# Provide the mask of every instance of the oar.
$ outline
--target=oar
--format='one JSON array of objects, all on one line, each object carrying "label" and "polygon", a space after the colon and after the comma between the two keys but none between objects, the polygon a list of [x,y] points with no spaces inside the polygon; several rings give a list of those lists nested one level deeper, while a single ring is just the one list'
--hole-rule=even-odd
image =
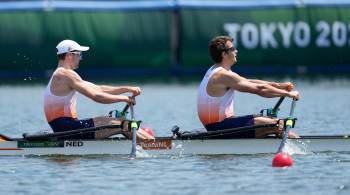
[{"label": "oar", "polygon": [[126,104],[121,112],[121,115],[124,116],[125,116],[125,114],[129,108],[129,104]]},{"label": "oar", "polygon": [[265,110],[266,112],[266,116],[270,116],[276,118],[277,118],[277,113],[278,115],[279,108],[281,104],[285,98],[286,97],[280,97],[280,98],[273,108],[265,109],[261,110],[260,113],[263,117],[264,113]]},{"label": "oar", "polygon": [[293,124],[293,115],[295,107],[296,101],[297,100],[293,99],[290,111],[290,113],[285,124],[284,130],[284,134],[281,143],[275,156],[273,159],[272,164],[273,167],[285,167],[292,166],[293,162],[292,158],[291,157],[288,153],[283,153],[283,149],[285,145],[288,138],[289,130],[292,128]]},{"label": "oar", "polygon": [[280,98],[276,104],[273,109],[273,111],[275,114],[278,110],[281,104],[285,98],[284,96],[282,97],[280,97]]},{"label": "oar", "polygon": [[126,113],[129,108],[129,106],[127,103],[122,110],[120,113],[118,110],[112,110],[109,112],[109,117],[113,117],[113,112],[115,111],[115,118],[124,117],[126,116]]},{"label": "oar", "polygon": [[136,158],[136,136],[137,126],[137,122],[135,121],[134,114],[134,106],[132,105],[130,105],[131,118],[132,122],[131,121],[132,137],[132,147],[130,155],[131,160],[132,159]]},{"label": "oar", "polygon": [[14,140],[14,139],[1,134],[0,135],[0,142],[3,141],[10,141]]}]

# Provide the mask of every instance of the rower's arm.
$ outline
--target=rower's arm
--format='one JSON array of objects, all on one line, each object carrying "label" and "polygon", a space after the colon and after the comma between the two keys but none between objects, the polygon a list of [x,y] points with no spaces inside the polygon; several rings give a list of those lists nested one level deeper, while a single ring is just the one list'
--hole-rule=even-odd
[{"label": "rower's arm", "polygon": [[229,87],[239,91],[242,92],[246,92],[255,94],[260,95],[260,96],[269,98],[276,97],[280,97],[285,96],[298,99],[299,95],[297,92],[289,92],[285,90],[282,90],[272,86],[269,84],[263,82],[261,83],[251,82],[251,80],[249,80],[234,73],[230,72],[223,72],[221,76],[220,82]]},{"label": "rower's arm", "polygon": [[100,85],[101,90],[107,93],[112,94],[120,94],[129,92],[129,88],[128,86],[124,86],[116,87],[105,85]]},{"label": "rower's arm", "polygon": [[267,84],[271,86],[279,89],[291,91],[293,88],[293,84],[290,82],[288,82],[280,83],[267,81],[254,79],[248,79],[250,82],[258,84]]},{"label": "rower's arm", "polygon": [[249,81],[245,80],[244,80],[237,83],[236,88],[239,91],[243,92],[247,92],[259,95],[263,97],[271,98],[276,97],[283,97],[281,96],[293,97],[290,93],[284,90],[279,89],[272,86],[268,84],[259,84],[253,83]]},{"label": "rower's arm", "polygon": [[125,86],[121,86],[117,87],[105,85],[96,85],[90,82],[84,81],[86,82],[90,85],[97,90],[100,90],[106,93],[113,95],[118,95],[129,92],[134,96],[140,95],[141,91],[139,87]]},{"label": "rower's arm", "polygon": [[261,80],[255,79],[246,79],[249,81],[253,83],[260,84],[266,84],[273,85],[271,86],[278,84],[273,82]]},{"label": "rower's arm", "polygon": [[130,92],[131,93],[135,96],[140,95],[141,91],[139,87],[127,86],[121,86],[117,87],[104,85],[100,85],[101,90],[107,93],[117,95],[124,93]]},{"label": "rower's arm", "polygon": [[72,71],[68,71],[70,72],[66,75],[69,81],[69,83],[70,87],[89,98],[99,103],[107,104],[112,103],[121,102],[125,102],[132,103],[133,99],[127,96],[121,95],[114,95],[106,93],[103,91],[99,89],[99,87],[89,82],[82,80],[80,76],[74,72]]}]

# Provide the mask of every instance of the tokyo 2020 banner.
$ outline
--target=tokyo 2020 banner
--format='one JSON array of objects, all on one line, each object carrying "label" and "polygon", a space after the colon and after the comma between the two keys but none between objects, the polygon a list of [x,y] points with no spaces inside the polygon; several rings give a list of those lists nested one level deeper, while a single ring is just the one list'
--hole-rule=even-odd
[{"label": "tokyo 2020 banner", "polygon": [[[295,66],[301,67],[300,71],[306,71],[311,68],[318,69],[315,67],[331,69],[334,67],[341,67],[350,64],[350,27],[350,8],[346,7],[297,7],[275,8],[234,9],[208,10],[187,10],[182,12],[183,22],[183,46],[184,64],[188,66],[208,64],[208,59],[204,57],[207,53],[207,44],[211,37],[220,34],[228,35],[235,39],[235,45],[238,50],[238,66],[242,66],[254,68],[267,66],[271,68],[271,72],[275,68]],[[202,60],[198,64],[198,58]]]},{"label": "tokyo 2020 banner", "polygon": [[121,76],[126,75],[127,70],[133,75],[155,74],[162,75],[174,72],[201,75],[212,63],[208,53],[208,43],[216,35],[227,35],[233,37],[238,51],[238,59],[237,70],[249,73],[260,73],[264,74],[294,71],[299,73],[326,72],[350,72],[350,2],[342,1],[333,1],[329,3],[305,0],[301,1],[287,0],[279,2],[266,0],[267,1],[211,1],[177,0],[175,1],[112,1],[108,2],[92,1],[85,2],[65,1],[51,1],[44,3],[29,1],[0,2],[0,75],[13,75],[13,73],[38,71],[39,77],[55,68],[57,63],[55,47],[57,43],[64,39],[73,39],[84,45],[90,46],[90,51],[84,54],[81,69],[93,75],[118,75],[118,70],[123,69]]}]

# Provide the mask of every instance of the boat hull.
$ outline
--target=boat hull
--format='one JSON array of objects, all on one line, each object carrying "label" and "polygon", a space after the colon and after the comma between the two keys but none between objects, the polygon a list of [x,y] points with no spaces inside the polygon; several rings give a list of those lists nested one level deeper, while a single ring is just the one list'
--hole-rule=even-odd
[{"label": "boat hull", "polygon": [[[138,148],[151,155],[155,154],[160,155],[164,154],[168,155],[195,154],[211,155],[224,154],[252,154],[275,153],[282,139],[273,138],[253,139],[201,139],[185,140],[173,139],[170,137],[158,138],[154,141],[144,141],[138,143]],[[8,141],[0,141],[0,155],[100,155],[104,154],[121,155],[130,154],[131,146],[131,141],[123,139],[108,139],[106,140],[79,140],[45,141],[28,141],[24,140]],[[305,136],[299,139],[290,139],[290,144],[306,152],[325,152],[329,151],[336,152],[350,152],[350,139],[346,136]]]}]

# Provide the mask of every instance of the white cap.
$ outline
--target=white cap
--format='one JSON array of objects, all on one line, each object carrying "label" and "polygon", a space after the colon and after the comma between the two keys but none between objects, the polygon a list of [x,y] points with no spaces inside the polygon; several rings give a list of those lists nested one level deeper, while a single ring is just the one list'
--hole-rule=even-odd
[{"label": "white cap", "polygon": [[72,40],[63,40],[56,46],[57,50],[57,55],[73,51],[85,51],[89,50],[89,47],[85,46],[81,46],[76,42]]}]

